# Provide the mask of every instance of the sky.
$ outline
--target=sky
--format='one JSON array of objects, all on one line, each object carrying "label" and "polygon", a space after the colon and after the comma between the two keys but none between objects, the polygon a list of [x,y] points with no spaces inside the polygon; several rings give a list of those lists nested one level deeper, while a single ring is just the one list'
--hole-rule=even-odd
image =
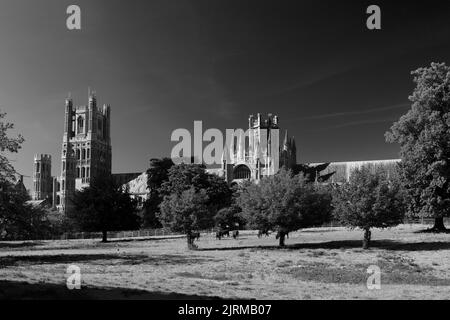
[{"label": "sky", "polygon": [[[192,131],[194,120],[203,120],[203,129],[247,128],[249,114],[278,114],[280,127],[296,138],[298,163],[398,158],[399,146],[385,142],[384,134],[396,120],[410,108],[408,97],[415,88],[410,71],[434,62],[450,62],[450,2],[433,0],[421,1],[373,1],[298,0],[294,1],[212,0],[75,0],[0,0],[0,110],[7,113],[7,120],[15,124],[15,133],[21,133],[26,140],[18,154],[8,155],[18,172],[27,176],[32,176],[33,155],[38,152],[53,155],[52,173],[59,176],[64,113],[64,100],[70,91],[75,105],[87,105],[88,87],[96,91],[98,102],[111,104],[112,173],[145,171],[150,158],[168,156],[176,143],[170,141],[171,132],[180,127]],[[381,7],[381,30],[368,30],[366,26],[366,9],[372,3]],[[81,8],[81,30],[68,30],[66,26],[66,8],[75,3]],[[26,186],[30,186],[31,179],[25,177]]]}]

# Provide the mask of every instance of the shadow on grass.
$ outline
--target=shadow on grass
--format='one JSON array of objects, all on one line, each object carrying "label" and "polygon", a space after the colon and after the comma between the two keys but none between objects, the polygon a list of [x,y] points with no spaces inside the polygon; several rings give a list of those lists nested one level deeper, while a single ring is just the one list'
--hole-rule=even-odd
[{"label": "shadow on grass", "polygon": [[42,244],[42,242],[40,241],[25,241],[21,242],[0,242],[0,249],[14,249],[28,247],[32,247],[37,246]]},{"label": "shadow on grass", "polygon": [[170,235],[166,236],[148,236],[137,238],[109,238],[107,242],[101,242],[101,239],[92,239],[95,240],[99,240],[99,243],[102,244],[128,242],[134,242],[151,241],[172,240],[177,239],[184,238],[187,236],[185,235]]},{"label": "shadow on grass", "polygon": [[[296,279],[312,282],[331,283],[342,283],[366,285],[367,281],[367,265],[362,264],[358,264],[350,266],[343,266],[337,267],[330,264],[318,262],[314,263],[306,261],[300,261],[299,265],[287,268],[283,271]],[[422,268],[414,264],[410,264],[406,261],[401,261],[379,260],[376,264],[382,269],[382,281],[383,285],[389,284],[408,285],[415,285],[438,286],[445,287],[450,286],[450,279],[439,278],[435,276],[426,268]]]},{"label": "shadow on grass", "polygon": [[437,234],[435,235],[444,234],[450,234],[450,229],[442,230],[444,231],[436,231],[436,230],[432,228],[427,228],[429,229],[425,229],[414,231],[414,233],[419,234]]},{"label": "shadow on grass", "polygon": [[340,230],[330,229],[325,229],[323,230],[317,229],[313,230],[299,230],[299,233],[321,233],[336,232]]},{"label": "shadow on grass", "polygon": [[31,284],[23,282],[5,281],[0,281],[0,300],[110,300],[114,299],[135,300],[179,300],[183,299],[192,300],[221,299],[218,297],[214,297],[194,295],[189,295],[178,293],[163,292],[121,288],[97,288],[83,287],[79,290],[69,290],[64,284],[47,284],[45,283]]},{"label": "shadow on grass", "polygon": [[[249,246],[213,248],[200,248],[196,251],[214,251],[218,250],[220,251],[252,249],[275,250],[290,250],[313,249],[358,249],[362,248],[362,240],[343,240],[341,241],[335,241],[312,243],[304,243],[288,244],[284,247],[280,247],[276,245],[260,246]],[[450,242],[414,242],[412,243],[400,242],[389,240],[373,240],[371,243],[371,248],[376,249],[383,249],[395,251],[422,251],[445,250],[450,250]]]},{"label": "shadow on grass", "polygon": [[126,255],[118,253],[119,254],[72,254],[50,255],[9,256],[0,258],[0,267],[6,267],[25,264],[31,264],[35,265],[46,264],[69,264],[81,262],[120,260],[120,265],[136,265],[140,264],[163,265],[186,265],[214,261],[217,259],[196,256],[170,255],[167,254],[163,255],[150,256],[142,255]]}]

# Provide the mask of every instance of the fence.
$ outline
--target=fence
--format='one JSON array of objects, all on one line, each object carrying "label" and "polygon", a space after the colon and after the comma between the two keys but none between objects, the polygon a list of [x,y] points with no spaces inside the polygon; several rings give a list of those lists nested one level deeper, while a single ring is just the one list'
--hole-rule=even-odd
[{"label": "fence", "polygon": [[[154,237],[177,236],[184,236],[184,233],[177,232],[173,232],[167,229],[162,228],[160,229],[148,229],[129,231],[108,231],[107,236],[108,239],[138,238]],[[62,235],[59,239],[63,240],[76,239],[102,239],[102,232],[78,232],[76,233],[66,233]],[[207,230],[201,230],[200,233],[211,233],[215,231],[212,228]]]},{"label": "fence", "polygon": [[[157,237],[184,236],[184,234],[179,232],[173,232],[167,229],[162,228],[160,229],[148,229],[129,231],[109,231],[107,234],[108,239],[117,239],[138,238]],[[102,239],[102,232],[78,232],[76,233],[66,233],[59,237],[55,237],[51,239],[40,239],[43,240],[58,240],[81,239]],[[403,223],[406,224],[415,224],[430,225],[430,226],[434,224],[434,219],[430,218],[419,218],[415,219],[405,219]],[[335,220],[318,227],[342,227],[343,225],[336,221]],[[205,230],[202,230],[199,232],[203,234],[208,233],[213,233],[216,231],[213,229],[209,229]],[[444,218],[444,224],[449,227],[450,224],[450,218]]]},{"label": "fence", "polygon": [[[404,219],[403,224],[420,224],[430,226],[434,225],[434,221],[435,222],[434,218],[413,218],[415,219],[407,218],[409,219]],[[327,223],[320,226],[318,227],[342,227],[345,225],[343,225],[338,221],[332,221]],[[450,218],[444,218],[444,225],[449,226],[450,222]]]}]

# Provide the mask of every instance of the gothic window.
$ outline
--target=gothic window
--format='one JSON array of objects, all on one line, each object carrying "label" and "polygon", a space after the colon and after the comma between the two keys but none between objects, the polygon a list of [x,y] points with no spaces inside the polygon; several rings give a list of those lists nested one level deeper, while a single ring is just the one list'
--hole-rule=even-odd
[{"label": "gothic window", "polygon": [[78,148],[76,151],[76,156],[77,160],[80,160],[80,151]]},{"label": "gothic window", "polygon": [[82,176],[82,178],[83,178],[87,177],[85,175],[85,168],[83,167],[81,172]]},{"label": "gothic window", "polygon": [[76,177],[79,178],[80,178],[80,169],[81,168],[77,167],[76,172],[77,172]]},{"label": "gothic window", "polygon": [[88,147],[87,152],[87,159],[90,159],[90,150]]},{"label": "gothic window", "polygon": [[78,125],[77,132],[79,133],[83,133],[84,131],[84,121],[83,117],[79,116],[77,120],[77,127]]},{"label": "gothic window", "polygon": [[86,158],[86,151],[83,147],[82,152],[82,160],[85,160]]},{"label": "gothic window", "polygon": [[233,172],[233,179],[250,179],[251,177],[251,172],[249,168],[247,166],[243,165],[240,165],[236,167]]},{"label": "gothic window", "polygon": [[60,196],[57,196],[56,199],[56,205],[60,205]]},{"label": "gothic window", "polygon": [[90,177],[90,169],[88,166],[86,169],[86,176],[89,177]]}]

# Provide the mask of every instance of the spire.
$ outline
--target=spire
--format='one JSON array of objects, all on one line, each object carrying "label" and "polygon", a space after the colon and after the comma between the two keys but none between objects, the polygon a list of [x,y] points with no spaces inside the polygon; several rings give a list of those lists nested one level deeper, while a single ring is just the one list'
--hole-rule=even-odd
[{"label": "spire", "polygon": [[258,139],[256,142],[254,154],[253,154],[255,162],[259,159],[260,159],[260,145]]},{"label": "spire", "polygon": [[288,130],[285,130],[285,135],[283,143],[283,150],[286,151],[288,150]]},{"label": "spire", "polygon": [[222,163],[224,162],[228,163],[229,159],[229,155],[228,148],[227,144],[225,144],[224,149],[222,153],[222,159],[221,157]]},{"label": "spire", "polygon": [[242,146],[242,132],[239,134],[238,145],[237,153],[238,161],[244,160],[244,152],[245,152],[243,147]]}]

